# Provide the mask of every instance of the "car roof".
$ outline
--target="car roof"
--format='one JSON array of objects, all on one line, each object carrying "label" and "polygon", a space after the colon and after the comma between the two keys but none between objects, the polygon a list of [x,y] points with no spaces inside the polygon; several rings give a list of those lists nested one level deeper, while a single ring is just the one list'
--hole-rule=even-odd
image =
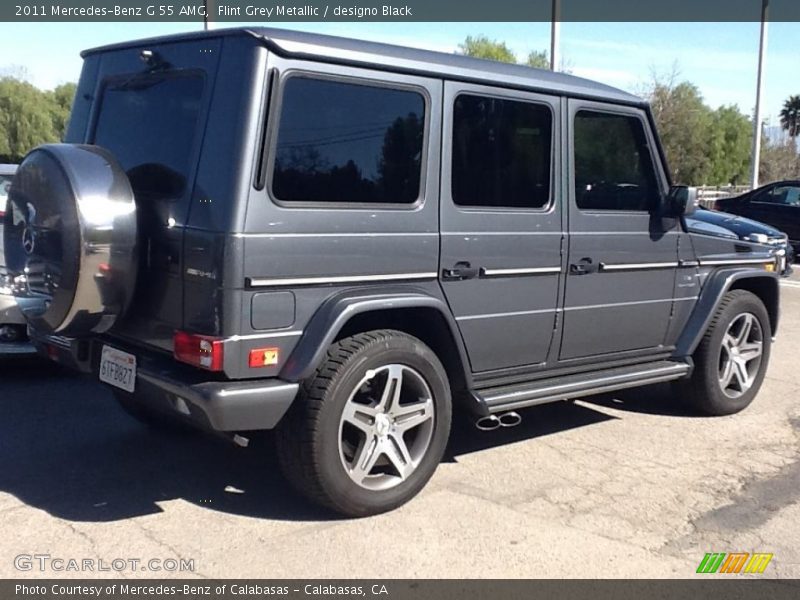
[{"label": "car roof", "polygon": [[98,47],[82,52],[83,57],[97,53],[119,49],[226,36],[253,36],[279,56],[345,64],[452,79],[504,86],[636,105],[646,105],[645,101],[637,96],[605,84],[567,74],[524,66],[474,58],[461,55],[430,51],[327,35],[271,28],[258,27],[254,28],[235,28],[196,32],[151,38]]},{"label": "car roof", "polygon": [[0,175],[12,175],[16,172],[18,165],[14,164],[0,164]]}]

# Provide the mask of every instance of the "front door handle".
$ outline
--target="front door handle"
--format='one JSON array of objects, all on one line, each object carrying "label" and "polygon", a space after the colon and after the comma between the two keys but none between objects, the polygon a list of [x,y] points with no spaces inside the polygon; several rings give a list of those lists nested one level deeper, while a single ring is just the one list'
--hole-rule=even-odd
[{"label": "front door handle", "polygon": [[571,275],[584,275],[597,272],[598,268],[598,264],[593,264],[592,258],[586,257],[576,263],[570,264],[569,271]]},{"label": "front door handle", "polygon": [[479,269],[471,266],[470,262],[464,261],[459,261],[451,268],[447,269],[443,269],[442,276],[444,280],[453,280],[457,281],[475,278],[479,274]]}]

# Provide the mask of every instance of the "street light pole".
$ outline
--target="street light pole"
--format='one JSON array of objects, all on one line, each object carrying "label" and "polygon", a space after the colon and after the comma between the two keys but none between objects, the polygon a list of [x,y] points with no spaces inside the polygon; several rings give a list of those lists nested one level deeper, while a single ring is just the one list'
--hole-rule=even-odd
[{"label": "street light pole", "polygon": [[560,0],[552,0],[551,40],[550,55],[550,69],[555,72],[558,68],[558,63],[560,59],[559,53],[560,39]]},{"label": "street light pole", "polygon": [[761,98],[763,90],[763,79],[765,56],[765,52],[767,43],[768,23],[767,21],[769,0],[762,0],[761,23],[758,62],[756,96],[752,153],[751,186],[754,189],[759,186],[759,173],[761,146],[761,129],[762,115]]},{"label": "street light pole", "polygon": [[204,10],[203,23],[203,27],[204,31],[208,31],[211,27],[210,11],[213,10],[213,0],[203,0]]}]

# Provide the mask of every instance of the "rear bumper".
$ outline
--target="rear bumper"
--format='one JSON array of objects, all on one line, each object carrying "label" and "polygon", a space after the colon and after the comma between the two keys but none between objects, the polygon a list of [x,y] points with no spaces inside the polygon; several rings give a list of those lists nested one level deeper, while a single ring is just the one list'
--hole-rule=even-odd
[{"label": "rear bumper", "polygon": [[[45,336],[33,339],[38,352],[63,365],[76,369],[97,379],[100,353],[103,345],[107,344],[135,355],[137,359],[137,374],[134,394],[128,394],[136,401],[160,412],[167,413],[209,430],[224,432],[247,431],[271,429],[278,424],[293,402],[299,387],[297,383],[286,382],[276,378],[240,381],[222,380],[209,380],[204,372],[181,364],[168,355],[145,351],[116,341],[88,340],[79,341],[63,337]],[[127,393],[107,385],[111,390]]]}]

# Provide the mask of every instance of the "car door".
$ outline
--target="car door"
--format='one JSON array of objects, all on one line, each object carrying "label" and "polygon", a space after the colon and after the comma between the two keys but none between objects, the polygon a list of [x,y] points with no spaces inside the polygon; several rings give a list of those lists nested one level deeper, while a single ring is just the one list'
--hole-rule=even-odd
[{"label": "car door", "polygon": [[562,222],[559,191],[560,105],[557,97],[471,84],[446,83],[444,97],[440,280],[466,346],[474,373],[545,362],[550,348],[556,319],[561,268]]},{"label": "car door", "polygon": [[613,358],[662,352],[672,309],[678,255],[679,221],[654,218],[653,210],[667,189],[665,174],[654,159],[655,142],[645,112],[640,109],[579,100],[569,100],[569,246],[563,312],[562,342],[559,357],[561,361],[599,357]]},{"label": "car door", "polygon": [[786,233],[793,242],[800,242],[800,183],[779,183],[754,196],[747,204],[746,211],[748,217],[768,224]]}]

